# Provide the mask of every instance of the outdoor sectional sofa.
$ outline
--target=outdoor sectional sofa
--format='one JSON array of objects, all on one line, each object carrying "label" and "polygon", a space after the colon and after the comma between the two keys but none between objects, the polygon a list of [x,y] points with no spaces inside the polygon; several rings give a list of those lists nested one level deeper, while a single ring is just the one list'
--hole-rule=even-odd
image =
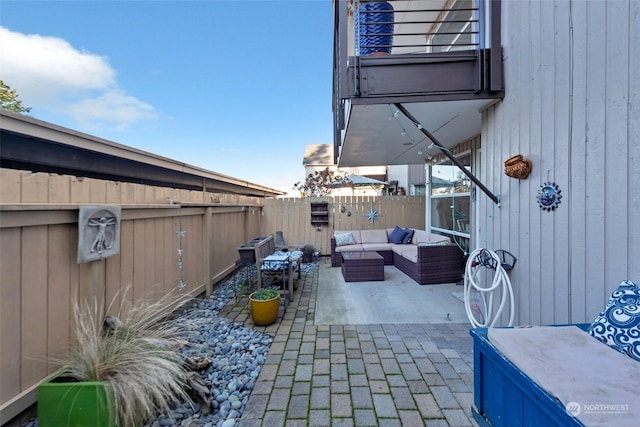
[{"label": "outdoor sectional sofa", "polygon": [[385,265],[393,265],[420,284],[456,283],[462,280],[463,266],[463,254],[461,249],[450,241],[448,237],[418,229],[411,229],[412,235],[405,235],[399,243],[397,239],[398,229],[407,230],[398,227],[391,229],[377,229],[334,231],[331,241],[331,260],[333,268],[340,266],[342,261],[341,253],[351,251],[375,251],[383,257]]}]

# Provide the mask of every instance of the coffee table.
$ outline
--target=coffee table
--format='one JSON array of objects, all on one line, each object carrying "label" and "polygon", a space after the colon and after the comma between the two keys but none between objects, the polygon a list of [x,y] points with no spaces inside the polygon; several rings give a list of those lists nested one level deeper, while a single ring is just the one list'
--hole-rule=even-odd
[{"label": "coffee table", "polygon": [[343,276],[346,282],[369,281],[384,281],[384,258],[376,252],[343,252],[341,267]]}]

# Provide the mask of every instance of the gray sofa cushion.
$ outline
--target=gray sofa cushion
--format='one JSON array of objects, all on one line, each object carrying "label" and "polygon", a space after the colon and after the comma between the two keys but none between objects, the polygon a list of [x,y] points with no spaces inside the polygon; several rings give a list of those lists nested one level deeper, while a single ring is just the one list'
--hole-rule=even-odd
[{"label": "gray sofa cushion", "polygon": [[364,251],[388,251],[392,249],[393,244],[389,243],[364,243],[361,245]]},{"label": "gray sofa cushion", "polygon": [[370,230],[360,230],[361,235],[361,239],[360,243],[389,243],[387,232],[385,229],[374,229]]},{"label": "gray sofa cushion", "polygon": [[361,244],[356,244],[354,245],[336,246],[335,251],[336,252],[340,252],[359,251],[363,251],[363,245]]},{"label": "gray sofa cushion", "polygon": [[417,257],[418,249],[416,245],[397,244],[392,246],[392,251],[396,254],[401,256],[412,262],[417,263]]}]

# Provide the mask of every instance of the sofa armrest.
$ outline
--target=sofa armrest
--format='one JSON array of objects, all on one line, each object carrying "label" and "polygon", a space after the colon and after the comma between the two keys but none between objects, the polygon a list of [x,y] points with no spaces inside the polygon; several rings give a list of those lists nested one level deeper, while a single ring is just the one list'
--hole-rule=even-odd
[{"label": "sofa armrest", "polygon": [[447,256],[451,258],[458,258],[462,261],[462,250],[458,246],[454,244],[442,245],[422,245],[418,244],[418,262],[423,261],[425,262],[432,261],[434,257]]},{"label": "sofa armrest", "polygon": [[331,263],[332,267],[337,267],[341,265],[341,257],[340,253],[337,253],[335,249],[336,249],[336,242],[335,237],[331,237],[330,241],[331,253]]},{"label": "sofa armrest", "polygon": [[438,245],[432,246],[422,245],[418,245],[418,251],[417,260],[418,268],[424,280],[432,280],[425,278],[430,277],[440,283],[453,283],[462,280],[464,271],[463,252],[457,245],[453,244],[447,245]]}]

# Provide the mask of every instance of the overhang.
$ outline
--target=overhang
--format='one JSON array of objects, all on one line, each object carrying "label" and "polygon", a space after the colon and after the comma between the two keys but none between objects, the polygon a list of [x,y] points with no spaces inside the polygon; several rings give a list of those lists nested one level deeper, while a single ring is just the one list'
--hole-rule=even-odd
[{"label": "overhang", "polygon": [[[392,104],[354,105],[350,106],[338,161],[339,167],[350,167],[372,165],[391,165],[424,164],[430,156],[434,156],[441,151],[430,146],[432,142],[406,117]],[[449,148],[480,133],[481,129],[481,109],[496,101],[492,99],[475,99],[408,103],[402,104],[418,121],[426,129],[445,147]]]},{"label": "overhang", "polygon": [[225,193],[259,197],[275,197],[286,194],[281,191],[190,165],[120,144],[5,110],[0,110],[0,167],[4,168],[63,174],[109,180],[203,191],[215,193]]}]

